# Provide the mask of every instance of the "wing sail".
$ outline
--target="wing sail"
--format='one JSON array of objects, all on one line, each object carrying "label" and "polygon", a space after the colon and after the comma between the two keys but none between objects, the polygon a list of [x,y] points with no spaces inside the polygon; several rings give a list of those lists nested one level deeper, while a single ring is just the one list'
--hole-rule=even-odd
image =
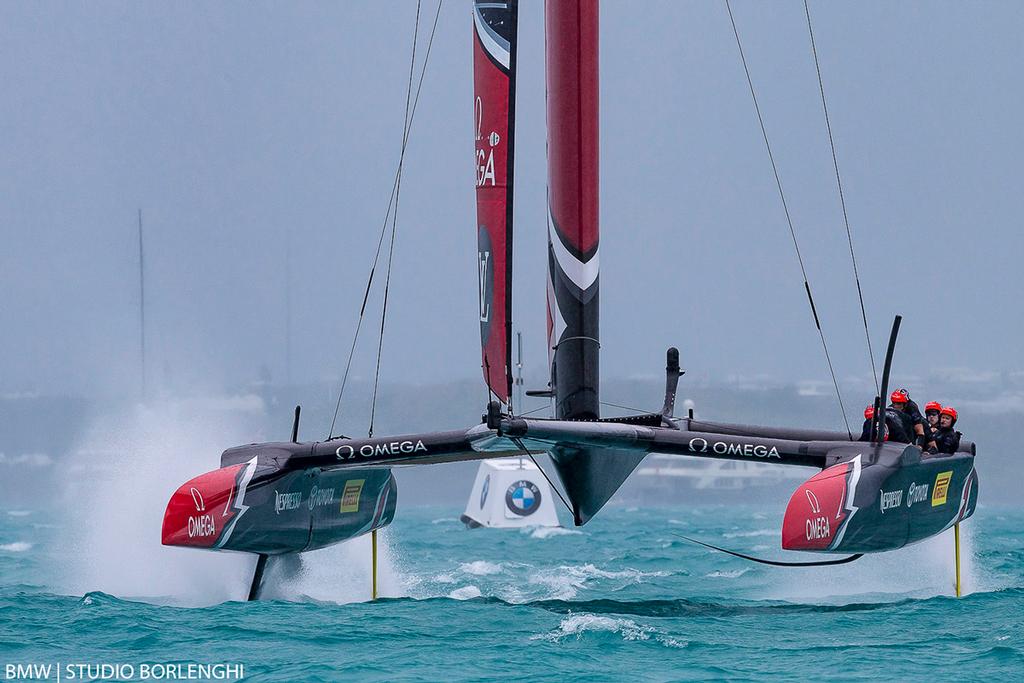
[{"label": "wing sail", "polygon": [[500,2],[477,0],[474,4],[474,110],[479,292],[482,363],[485,382],[496,397],[506,406],[510,400],[512,384],[511,341],[513,190],[516,49],[517,37],[517,1],[511,0]]}]

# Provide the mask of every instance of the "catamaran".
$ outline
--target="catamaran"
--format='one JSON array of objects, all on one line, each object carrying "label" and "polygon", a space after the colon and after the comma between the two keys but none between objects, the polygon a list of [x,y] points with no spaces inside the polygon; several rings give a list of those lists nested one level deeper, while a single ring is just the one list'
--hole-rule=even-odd
[{"label": "catamaran", "polygon": [[[584,525],[597,514],[648,453],[818,468],[822,470],[795,488],[782,519],[782,549],[824,553],[872,553],[888,551],[934,536],[974,514],[978,493],[974,443],[963,440],[956,454],[929,458],[918,447],[885,441],[884,426],[876,417],[872,441],[857,441],[847,432],[711,422],[673,414],[680,371],[678,350],[667,351],[664,403],[659,411],[620,417],[601,415],[599,368],[599,171],[598,0],[549,0],[545,7],[548,171],[547,328],[550,385],[532,394],[551,398],[553,418],[536,418],[512,411],[511,319],[516,67],[518,16],[516,0],[476,0],[473,9],[474,106],[479,292],[483,376],[490,395],[483,420],[464,429],[375,437],[298,441],[299,412],[297,408],[290,441],[241,445],[222,452],[220,467],[183,483],[171,496],[163,518],[162,541],[165,545],[255,554],[259,557],[248,597],[258,598],[267,558],[313,550],[375,532],[394,520],[398,490],[392,468],[547,453],[575,524]],[[881,416],[899,323],[895,318],[874,413]]]}]

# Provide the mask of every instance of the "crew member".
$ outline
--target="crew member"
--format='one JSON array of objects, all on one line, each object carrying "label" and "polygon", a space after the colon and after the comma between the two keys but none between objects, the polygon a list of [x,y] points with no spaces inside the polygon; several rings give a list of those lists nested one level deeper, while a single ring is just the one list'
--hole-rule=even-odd
[{"label": "crew member", "polygon": [[904,404],[904,411],[909,417],[911,421],[911,433],[913,436],[913,442],[924,450],[925,448],[930,449],[937,447],[931,436],[931,430],[929,425],[916,403],[910,398],[909,393],[906,389],[900,388],[893,392],[891,399],[895,405],[895,398],[898,394],[905,399]]},{"label": "crew member", "polygon": [[886,421],[889,434],[889,441],[908,444],[912,442],[915,431],[915,424],[907,409],[908,395],[902,390],[895,390],[890,397],[891,403],[886,410]]},{"label": "crew member", "polygon": [[862,430],[862,433],[859,440],[868,442],[873,440],[872,428],[874,415],[874,408],[873,404],[869,404],[864,411],[864,415],[865,419]]},{"label": "crew member", "polygon": [[958,416],[957,411],[951,406],[945,406],[940,410],[939,428],[934,437],[937,445],[937,452],[945,454],[951,454],[956,453],[959,447],[962,434],[954,429]]},{"label": "crew member", "polygon": [[942,406],[939,402],[933,401],[926,404],[925,409],[925,415],[930,431],[931,436],[938,430],[939,425],[940,413]]}]

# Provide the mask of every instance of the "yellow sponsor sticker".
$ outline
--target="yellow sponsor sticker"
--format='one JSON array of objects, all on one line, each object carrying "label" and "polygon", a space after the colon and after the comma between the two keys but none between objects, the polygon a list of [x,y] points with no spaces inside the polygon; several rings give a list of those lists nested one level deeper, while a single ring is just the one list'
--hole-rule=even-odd
[{"label": "yellow sponsor sticker", "polygon": [[340,506],[340,513],[358,512],[361,493],[365,479],[346,481],[344,486]]},{"label": "yellow sponsor sticker", "polygon": [[952,471],[946,471],[938,474],[934,483],[931,504],[932,507],[943,505],[947,502],[947,497],[950,480],[952,475]]}]

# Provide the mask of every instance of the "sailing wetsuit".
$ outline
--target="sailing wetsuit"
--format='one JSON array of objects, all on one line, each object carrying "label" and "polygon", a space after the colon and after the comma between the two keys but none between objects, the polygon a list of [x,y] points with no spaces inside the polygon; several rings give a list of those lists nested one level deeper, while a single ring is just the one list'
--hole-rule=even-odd
[{"label": "sailing wetsuit", "polygon": [[[906,428],[900,420],[895,419],[887,413],[885,421],[884,441],[892,440],[904,443],[909,443],[910,436],[906,436]],[[872,432],[872,419],[866,419],[863,424],[862,431],[859,441],[868,442],[875,440]],[[893,433],[898,434],[899,438],[893,438]]]},{"label": "sailing wetsuit", "polygon": [[940,428],[934,435],[934,439],[937,445],[939,453],[948,454],[956,453],[959,447],[962,434],[951,428]]},{"label": "sailing wetsuit", "polygon": [[886,424],[889,431],[888,440],[894,442],[911,444],[914,438],[913,421],[911,417],[905,412],[891,406],[886,409]]},{"label": "sailing wetsuit", "polygon": [[916,434],[914,427],[919,424],[923,427],[923,439],[924,443],[919,443],[919,446],[926,447],[929,442],[933,440],[931,427],[924,415],[921,412],[917,404],[908,398],[907,403],[903,413],[909,417],[910,421],[910,427],[908,432],[911,437],[911,442],[916,442],[920,438]]}]

